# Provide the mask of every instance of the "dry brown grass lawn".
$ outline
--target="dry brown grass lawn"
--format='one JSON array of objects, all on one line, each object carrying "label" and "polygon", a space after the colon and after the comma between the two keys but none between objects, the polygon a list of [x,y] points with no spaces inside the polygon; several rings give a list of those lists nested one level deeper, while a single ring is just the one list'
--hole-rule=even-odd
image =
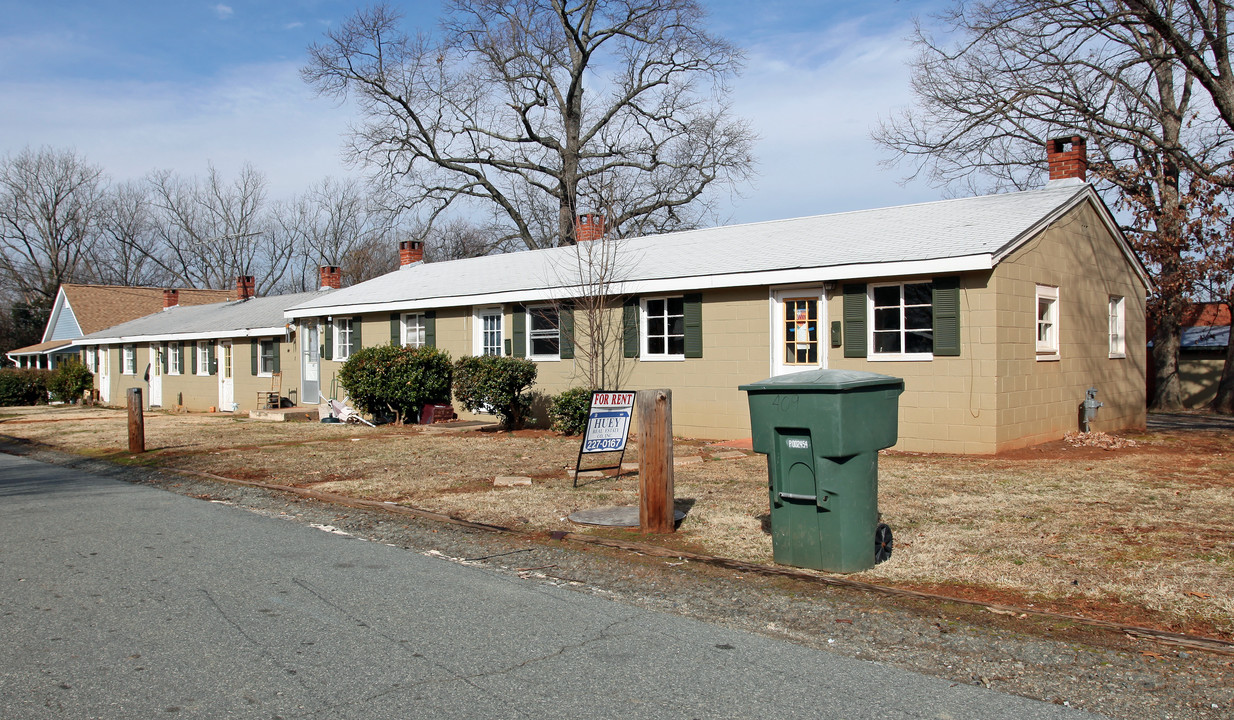
[{"label": "dry brown grass lawn", "polygon": [[[1230,434],[1181,432],[1141,436],[1137,447],[1111,451],[1054,444],[995,458],[886,454],[880,460],[880,509],[897,536],[894,557],[858,578],[1005,602],[1037,605],[1184,630],[1234,635],[1234,458],[1229,449]],[[91,408],[37,408],[0,411],[0,434],[34,440],[77,453],[305,487],[357,497],[402,503],[469,519],[536,530],[588,531],[563,519],[576,509],[637,503],[637,476],[585,480],[574,490],[566,470],[573,467],[579,441],[540,432],[513,434],[498,432],[438,433],[409,428],[264,423],[226,416],[150,414],[146,417],[147,455],[129,459],[124,412]],[[677,534],[663,542],[707,553],[756,562],[771,563],[765,460],[759,455],[720,461],[704,442],[678,440],[676,454],[705,456],[706,462],[677,466],[675,473],[678,507],[689,511]],[[532,476],[532,488],[495,489],[491,484],[495,475]],[[638,459],[636,446],[626,461]]]}]

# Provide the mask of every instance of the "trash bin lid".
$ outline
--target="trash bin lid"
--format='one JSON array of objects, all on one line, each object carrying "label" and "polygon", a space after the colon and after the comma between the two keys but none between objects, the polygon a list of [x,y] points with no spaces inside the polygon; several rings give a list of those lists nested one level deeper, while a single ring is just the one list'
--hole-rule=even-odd
[{"label": "trash bin lid", "polygon": [[748,392],[755,391],[791,392],[799,390],[840,391],[867,387],[888,386],[903,387],[904,381],[900,378],[866,371],[827,369],[816,369],[771,377],[764,380],[739,386],[739,390]]}]

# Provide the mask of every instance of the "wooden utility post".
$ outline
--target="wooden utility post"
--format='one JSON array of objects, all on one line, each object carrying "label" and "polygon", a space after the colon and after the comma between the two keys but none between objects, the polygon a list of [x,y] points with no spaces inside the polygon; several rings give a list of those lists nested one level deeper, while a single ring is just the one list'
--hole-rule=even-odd
[{"label": "wooden utility post", "polygon": [[639,422],[640,468],[639,518],[641,530],[645,532],[670,533],[675,530],[674,505],[674,479],[671,398],[671,391],[666,389],[638,391],[636,400]]},{"label": "wooden utility post", "polygon": [[143,453],[145,449],[142,392],[141,388],[134,387],[127,389],[128,413],[129,449],[130,453]]}]

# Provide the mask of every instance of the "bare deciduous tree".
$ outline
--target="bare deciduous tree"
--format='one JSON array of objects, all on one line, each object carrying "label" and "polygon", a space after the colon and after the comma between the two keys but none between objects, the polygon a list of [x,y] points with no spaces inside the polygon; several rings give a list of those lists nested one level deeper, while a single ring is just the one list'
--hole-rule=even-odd
[{"label": "bare deciduous tree", "polygon": [[405,193],[406,203],[431,223],[457,205],[487,208],[500,217],[504,240],[515,240],[529,248],[550,247],[572,238],[574,216],[604,197],[621,197],[608,222],[617,235],[691,226],[705,214],[714,192],[744,180],[750,173],[752,132],[728,113],[725,82],[740,68],[740,54],[732,45],[701,30],[703,12],[695,0],[586,0],[568,5],[560,0],[450,0],[441,41],[402,32],[399,15],[384,5],[361,11],[311,47],[303,77],[323,95],[355,98],[366,119],[350,140],[350,157],[370,165],[389,188]]},{"label": "bare deciduous tree", "polygon": [[228,183],[211,164],[205,178],[185,178],[168,171],[154,172],[149,179],[153,206],[158,214],[153,247],[138,249],[180,284],[195,287],[222,289],[232,287],[237,275],[253,275],[258,293],[268,293],[283,277],[292,259],[294,247],[288,238],[272,232],[265,206],[266,178],[247,163],[235,179]]},{"label": "bare deciduous tree", "polygon": [[88,259],[98,238],[103,186],[103,171],[72,150],[27,149],[0,161],[0,271],[3,283],[28,306],[50,306],[61,283],[82,280],[89,276]]},{"label": "bare deciduous tree", "polygon": [[101,212],[99,241],[91,253],[91,280],[111,285],[146,286],[171,284],[169,274],[140,249],[152,247],[155,241],[155,218],[151,204],[148,185],[142,182],[126,182],[110,186],[104,196]]},{"label": "bare deciduous tree", "polygon": [[1193,76],[1170,56],[1162,36],[1142,24],[1119,22],[1124,9],[1120,0],[994,0],[990,2],[957,2],[942,18],[960,39],[942,43],[919,27],[915,40],[920,51],[912,71],[916,107],[880,125],[874,139],[895,152],[895,162],[909,162],[936,183],[967,187],[1024,188],[1044,182],[1044,143],[1053,136],[1079,134],[1089,138],[1090,160],[1101,188],[1114,191],[1141,222],[1123,227],[1151,268],[1157,288],[1150,310],[1158,321],[1153,351],[1158,373],[1153,407],[1172,410],[1181,406],[1181,385],[1178,375],[1179,324],[1196,273],[1189,265],[1196,235],[1186,231],[1187,214],[1180,193],[1180,173],[1184,167],[1202,176],[1220,175],[1230,167],[1231,136],[1206,104],[1196,102]]}]

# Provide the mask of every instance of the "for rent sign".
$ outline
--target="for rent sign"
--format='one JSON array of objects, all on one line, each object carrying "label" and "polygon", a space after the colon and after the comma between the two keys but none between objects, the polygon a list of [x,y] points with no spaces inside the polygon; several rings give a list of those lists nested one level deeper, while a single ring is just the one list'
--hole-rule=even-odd
[{"label": "for rent sign", "polygon": [[625,449],[635,397],[634,392],[619,392],[595,391],[592,396],[588,421],[581,453],[621,452]]}]

